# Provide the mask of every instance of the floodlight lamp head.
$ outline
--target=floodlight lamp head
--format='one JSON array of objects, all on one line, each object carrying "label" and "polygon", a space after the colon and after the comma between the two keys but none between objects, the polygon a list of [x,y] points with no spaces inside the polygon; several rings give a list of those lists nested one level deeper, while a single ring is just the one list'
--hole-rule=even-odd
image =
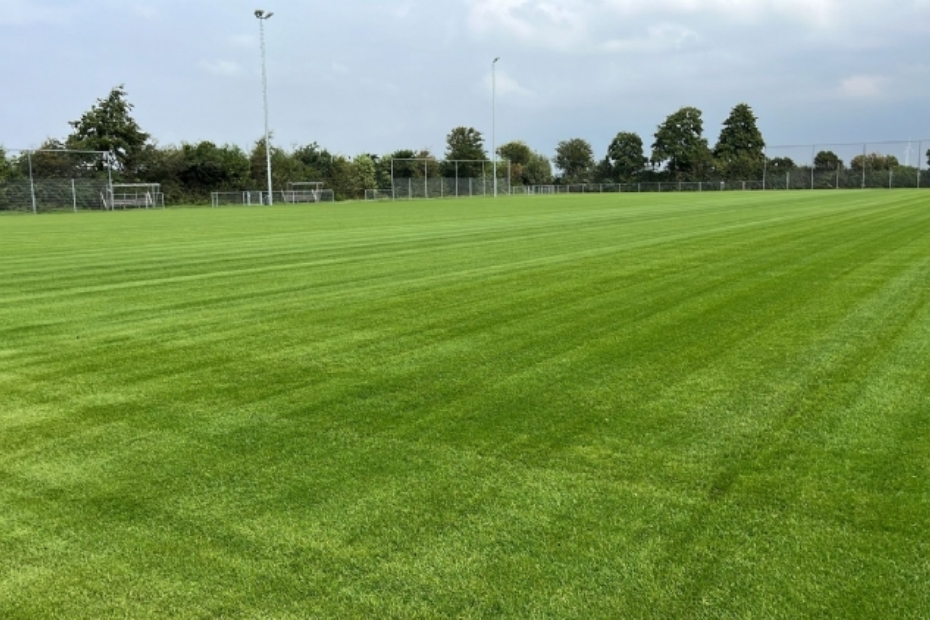
[{"label": "floodlight lamp head", "polygon": [[492,63],[492,64],[496,64],[500,59],[500,57],[495,57]]},{"label": "floodlight lamp head", "polygon": [[264,19],[269,19],[275,14],[272,12],[268,12],[264,17]]},{"label": "floodlight lamp head", "polygon": [[255,17],[259,19],[262,19],[264,12],[263,10],[259,9],[257,10],[255,10],[254,13]]}]

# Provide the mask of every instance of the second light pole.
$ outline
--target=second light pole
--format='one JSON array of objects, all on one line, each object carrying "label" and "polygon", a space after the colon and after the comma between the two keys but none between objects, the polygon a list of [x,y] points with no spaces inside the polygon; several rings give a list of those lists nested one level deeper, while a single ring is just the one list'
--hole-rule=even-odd
[{"label": "second light pole", "polygon": [[497,198],[497,180],[496,165],[497,161],[496,148],[496,64],[500,58],[496,57],[492,62],[492,164],[493,186],[493,196]]},{"label": "second light pole", "polygon": [[255,17],[260,21],[260,41],[261,47],[262,69],[263,100],[264,112],[264,135],[266,155],[266,164],[267,186],[268,195],[267,200],[267,205],[273,205],[273,189],[271,171],[271,157],[269,133],[268,113],[267,80],[265,54],[264,21],[271,18],[274,12],[269,12],[259,9],[254,12]]}]

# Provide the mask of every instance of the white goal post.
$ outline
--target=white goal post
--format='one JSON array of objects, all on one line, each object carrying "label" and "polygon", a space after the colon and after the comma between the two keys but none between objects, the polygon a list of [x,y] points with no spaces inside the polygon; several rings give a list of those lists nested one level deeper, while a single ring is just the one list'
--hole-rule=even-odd
[{"label": "white goal post", "polygon": [[112,210],[119,208],[124,209],[128,207],[139,208],[165,208],[164,195],[160,189],[160,183],[112,183],[106,195],[102,197],[105,209]]},{"label": "white goal post", "polygon": [[293,204],[321,202],[324,198],[323,182],[317,181],[307,181],[303,182],[289,182],[286,190],[282,191],[283,202]]}]

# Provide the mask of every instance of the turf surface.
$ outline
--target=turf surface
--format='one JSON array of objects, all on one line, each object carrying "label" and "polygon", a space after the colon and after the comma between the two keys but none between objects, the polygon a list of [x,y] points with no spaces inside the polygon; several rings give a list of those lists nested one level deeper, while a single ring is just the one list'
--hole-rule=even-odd
[{"label": "turf surface", "polygon": [[204,209],[0,217],[0,618],[199,617],[741,617],[928,617],[930,596],[930,193],[911,191],[587,196],[299,207]]}]

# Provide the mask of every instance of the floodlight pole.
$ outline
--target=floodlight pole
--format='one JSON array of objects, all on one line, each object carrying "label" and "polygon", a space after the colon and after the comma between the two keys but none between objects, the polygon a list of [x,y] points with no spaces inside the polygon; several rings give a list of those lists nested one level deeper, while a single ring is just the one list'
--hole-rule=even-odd
[{"label": "floodlight pole", "polygon": [[264,136],[266,155],[266,168],[268,195],[267,205],[273,205],[273,189],[271,171],[271,156],[269,134],[268,109],[267,88],[267,79],[265,53],[264,22],[272,17],[274,13],[259,9],[254,12],[255,16],[260,22],[260,39],[262,66],[263,103],[264,111]]},{"label": "floodlight pole", "polygon": [[497,198],[496,153],[496,64],[500,58],[496,57],[492,62],[492,165],[493,187],[493,196]]}]

